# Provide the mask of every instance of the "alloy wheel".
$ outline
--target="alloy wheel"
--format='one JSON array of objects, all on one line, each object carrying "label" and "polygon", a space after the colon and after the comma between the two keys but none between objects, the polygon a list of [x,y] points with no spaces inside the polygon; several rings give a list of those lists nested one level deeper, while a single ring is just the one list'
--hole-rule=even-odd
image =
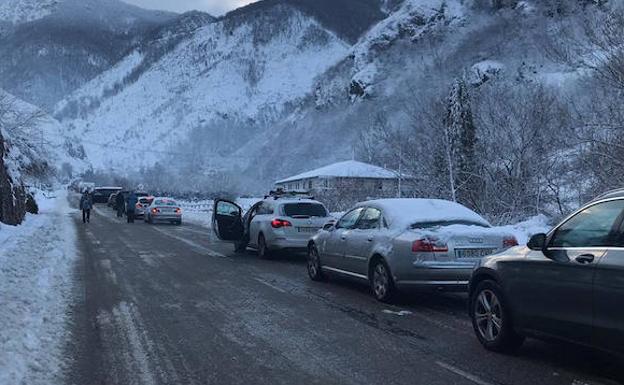
[{"label": "alloy wheel", "polygon": [[387,269],[383,263],[378,263],[375,267],[373,277],[373,287],[376,297],[381,299],[386,297],[389,290],[389,279]]},{"label": "alloy wheel", "polygon": [[500,334],[503,327],[503,310],[500,301],[495,293],[492,290],[486,289],[480,292],[474,303],[474,316],[477,329],[482,338],[487,341],[490,342],[496,341]]},{"label": "alloy wheel", "polygon": [[318,277],[319,271],[319,260],[318,253],[315,247],[310,247],[308,254],[308,272],[311,278],[313,279],[317,277]]}]

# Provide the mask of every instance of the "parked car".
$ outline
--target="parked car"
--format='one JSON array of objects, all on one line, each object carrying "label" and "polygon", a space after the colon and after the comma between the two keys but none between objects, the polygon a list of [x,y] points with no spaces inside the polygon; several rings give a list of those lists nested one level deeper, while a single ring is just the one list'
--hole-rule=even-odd
[{"label": "parked car", "polygon": [[475,265],[481,258],[517,244],[515,237],[491,226],[484,218],[462,205],[449,201],[429,199],[383,199],[360,203],[344,214],[337,223],[328,225],[311,239],[308,245],[308,274],[312,280],[323,280],[328,272],[368,282],[376,298],[381,301],[390,301],[398,289],[427,289],[457,291],[467,291],[469,278]]},{"label": "parked car", "polygon": [[146,209],[144,217],[145,222],[152,224],[156,222],[169,222],[173,224],[180,225],[182,224],[182,210],[179,205],[174,199],[165,197],[155,197],[151,203]]},{"label": "parked car", "polygon": [[470,284],[470,314],[476,335],[485,348],[495,351],[508,351],[516,349],[523,343],[525,336],[553,338],[619,353],[624,352],[624,191],[607,194],[589,203],[566,218],[547,234],[538,234],[533,236],[526,247],[517,247],[484,259],[474,272]]},{"label": "parked car", "polygon": [[136,205],[135,212],[135,217],[139,218],[144,217],[147,210],[149,206],[150,206],[154,199],[154,197],[150,196],[140,196],[142,197],[138,197],[138,201]]},{"label": "parked car", "polygon": [[96,187],[93,194],[93,202],[96,203],[106,203],[108,204],[110,196],[113,194],[118,192],[122,190],[122,188],[120,187]]},{"label": "parked car", "polygon": [[[118,194],[122,194],[124,198],[124,202],[126,201],[128,196],[130,193],[130,191],[126,190],[121,191],[121,190],[117,192],[112,194],[111,195],[108,200],[108,206],[112,208],[115,212],[117,209],[117,204],[116,199]],[[137,198],[150,196],[150,194],[146,192],[134,192],[137,197]]]},{"label": "parked car", "polygon": [[321,229],[331,218],[329,212],[323,204],[306,195],[287,193],[275,193],[252,206],[243,217],[243,209],[234,202],[219,199],[215,201],[215,206],[213,212],[213,228],[218,237],[222,240],[236,242],[236,250],[244,250],[248,246],[255,248],[261,258],[266,258],[278,250],[292,249],[305,251],[311,237]]}]

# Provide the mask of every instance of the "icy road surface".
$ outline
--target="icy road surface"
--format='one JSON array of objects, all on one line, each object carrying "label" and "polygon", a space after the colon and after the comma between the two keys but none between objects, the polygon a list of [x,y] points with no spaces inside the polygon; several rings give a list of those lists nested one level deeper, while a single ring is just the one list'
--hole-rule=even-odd
[{"label": "icy road surface", "polygon": [[116,218],[108,207],[98,206],[89,226],[76,221],[81,262],[78,270],[84,295],[76,304],[73,314],[73,340],[66,353],[74,358],[67,379],[69,384],[358,384],[473,384],[486,385],[509,384],[551,385],[556,384],[611,384],[621,382],[621,362],[580,348],[529,340],[516,357],[489,353],[478,344],[466,313],[466,301],[463,295],[410,295],[393,307],[374,301],[365,285],[334,278],[328,283],[314,283],[307,278],[304,255],[287,254],[270,261],[260,260],[252,253],[234,254],[232,246],[215,240],[205,228],[186,224],[180,227],[167,225],[150,226],[140,221],[132,225]]}]

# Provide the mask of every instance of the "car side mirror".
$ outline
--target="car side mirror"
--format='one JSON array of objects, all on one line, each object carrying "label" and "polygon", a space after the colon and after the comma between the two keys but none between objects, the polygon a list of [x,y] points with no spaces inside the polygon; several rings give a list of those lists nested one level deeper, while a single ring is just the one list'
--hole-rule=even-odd
[{"label": "car side mirror", "polygon": [[333,230],[335,226],[335,224],[330,222],[331,223],[327,223],[323,226],[323,230],[328,231],[333,231]]},{"label": "car side mirror", "polygon": [[547,235],[543,233],[539,233],[541,234],[536,234],[532,236],[527,244],[528,248],[535,251],[543,251],[546,249]]}]

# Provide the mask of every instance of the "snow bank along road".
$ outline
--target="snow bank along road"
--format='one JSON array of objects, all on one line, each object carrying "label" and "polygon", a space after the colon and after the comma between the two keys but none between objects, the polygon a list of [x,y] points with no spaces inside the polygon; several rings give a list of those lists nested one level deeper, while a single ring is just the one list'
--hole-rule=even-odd
[{"label": "snow bank along road", "polygon": [[180,227],[166,225],[152,226],[139,222],[132,225],[115,218],[109,208],[97,207],[91,224],[84,226],[76,219],[79,248],[82,257],[79,272],[84,291],[73,313],[73,341],[66,352],[74,358],[67,380],[72,384],[422,384],[430,385],[469,384],[489,385],[506,384],[611,384],[620,381],[621,362],[580,348],[530,340],[517,356],[498,355],[484,351],[474,336],[466,311],[465,297],[460,295],[413,295],[394,306],[377,303],[363,285],[335,278],[328,283],[313,283],[307,278],[304,255],[287,255],[268,261],[257,259],[252,253],[234,254],[232,246],[215,240],[205,228],[186,224]]}]

